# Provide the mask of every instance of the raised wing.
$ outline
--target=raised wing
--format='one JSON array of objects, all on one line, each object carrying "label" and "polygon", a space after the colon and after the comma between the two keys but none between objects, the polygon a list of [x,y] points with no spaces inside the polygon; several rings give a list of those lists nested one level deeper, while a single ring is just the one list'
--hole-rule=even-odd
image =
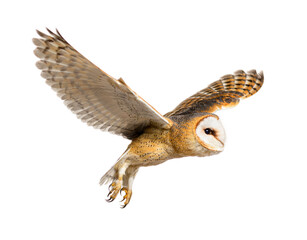
[{"label": "raised wing", "polygon": [[264,81],[264,77],[262,72],[258,73],[254,70],[251,70],[246,73],[242,70],[238,70],[232,75],[226,75],[211,84],[206,88],[198,92],[192,96],[188,98],[181,103],[172,111],[164,115],[167,117],[183,114],[188,114],[200,112],[205,112],[212,113],[218,110],[235,106],[239,103],[240,99],[244,99],[249,97],[256,93],[262,86]]},{"label": "raised wing", "polygon": [[61,35],[58,31],[54,33],[47,29],[50,35],[47,35],[37,30],[37,32],[41,38],[34,38],[33,42],[37,47],[34,51],[35,55],[41,60],[35,65],[42,70],[41,76],[46,79],[46,81],[58,94],[70,110],[76,114],[78,118],[85,122],[89,125],[99,129],[104,130],[132,139],[140,134],[147,127],[151,125],[162,128],[168,128],[171,126],[166,118],[165,118],[126,85],[122,79],[117,80],[105,73],[74,49]]}]

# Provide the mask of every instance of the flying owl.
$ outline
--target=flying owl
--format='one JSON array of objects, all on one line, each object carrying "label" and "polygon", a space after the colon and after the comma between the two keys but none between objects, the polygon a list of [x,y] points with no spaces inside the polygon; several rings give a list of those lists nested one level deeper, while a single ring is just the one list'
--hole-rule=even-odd
[{"label": "flying owl", "polygon": [[76,114],[78,118],[95,128],[110,132],[131,140],[131,142],[125,151],[111,168],[100,180],[101,185],[111,182],[107,201],[112,202],[118,194],[124,192],[122,207],[126,207],[132,197],[132,185],[139,168],[143,166],[150,166],[160,164],[170,159],[191,156],[203,157],[220,153],[224,149],[225,139],[225,132],[219,117],[213,113],[218,110],[235,106],[242,99],[248,98],[257,92],[263,84],[264,78],[262,72],[258,73],[253,69],[246,73],[240,69],[232,75],[225,75],[202,90],[183,101],[172,111],[162,115],[128,86],[122,78],[115,79],[97,67],[72,47],[61,35],[57,30],[55,34],[48,29],[49,35],[36,31],[41,38],[34,38],[33,42],[36,46],[34,53],[40,59],[35,65],[42,70],[41,75],[64,102],[71,111]]}]

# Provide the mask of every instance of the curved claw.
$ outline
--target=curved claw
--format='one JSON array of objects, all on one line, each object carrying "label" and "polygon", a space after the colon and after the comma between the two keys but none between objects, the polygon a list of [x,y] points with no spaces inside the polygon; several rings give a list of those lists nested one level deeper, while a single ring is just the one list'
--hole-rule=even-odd
[{"label": "curved claw", "polygon": [[108,197],[110,198],[105,200],[108,202],[110,202],[114,201],[119,191],[120,185],[121,184],[116,184],[114,181],[113,183],[109,185],[109,192],[107,196]]},{"label": "curved claw", "polygon": [[123,188],[122,187],[121,192],[124,191],[125,193],[125,195],[124,195],[122,200],[120,201],[123,202],[124,200],[124,204],[120,207],[122,208],[125,208],[128,204],[130,201],[132,193],[132,191],[127,189],[128,188]]},{"label": "curved claw", "polygon": [[[121,188],[121,182],[114,182],[109,185],[109,192],[107,196],[108,199],[105,200],[108,202],[113,202],[119,193],[123,196],[123,199],[120,201],[123,202],[124,200],[124,203],[121,207],[121,208],[125,208],[127,206],[130,201],[132,193],[133,192],[125,187]],[[126,193],[123,195],[122,192]]]},{"label": "curved claw", "polygon": [[121,209],[123,209],[129,204],[125,204],[121,206]]},{"label": "curved claw", "polygon": [[110,197],[111,198],[105,200],[108,202],[113,202],[115,198]]}]

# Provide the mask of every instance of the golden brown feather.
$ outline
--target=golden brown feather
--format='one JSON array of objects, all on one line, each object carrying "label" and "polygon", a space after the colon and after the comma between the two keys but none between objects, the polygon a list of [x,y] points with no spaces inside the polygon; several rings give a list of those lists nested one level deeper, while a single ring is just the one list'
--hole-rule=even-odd
[{"label": "golden brown feather", "polygon": [[244,99],[249,97],[256,93],[262,86],[264,79],[262,71],[258,75],[255,70],[251,70],[246,73],[242,70],[238,70],[232,75],[229,74],[222,77],[218,80],[209,85],[208,87],[198,92],[182,102],[172,111],[164,115],[168,117],[175,115],[184,114],[190,114],[196,112],[208,112],[212,113],[220,109],[225,108],[233,107],[239,103],[240,99]]}]

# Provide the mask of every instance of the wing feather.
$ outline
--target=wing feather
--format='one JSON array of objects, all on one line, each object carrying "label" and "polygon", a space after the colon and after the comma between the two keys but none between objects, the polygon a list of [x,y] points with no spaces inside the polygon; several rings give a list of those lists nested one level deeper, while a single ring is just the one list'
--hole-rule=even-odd
[{"label": "wing feather", "polygon": [[264,81],[264,77],[262,72],[258,73],[254,70],[251,70],[246,73],[241,70],[237,70],[233,75],[229,74],[222,77],[218,80],[212,83],[206,88],[198,92],[182,102],[172,111],[164,115],[167,117],[170,117],[175,115],[188,114],[200,112],[207,112],[212,113],[218,110],[235,106],[239,103],[240,99],[244,99],[249,97],[256,93],[262,86]]},{"label": "wing feather", "polygon": [[37,31],[38,35],[42,38],[34,38],[33,43],[37,46],[33,53],[40,59],[35,65],[42,71],[41,76],[46,79],[46,83],[55,91],[69,109],[76,114],[78,118],[85,122],[89,125],[102,130],[107,131],[132,139],[137,136],[147,127],[152,125],[161,128],[169,128],[170,124],[168,120],[159,113],[144,100],[128,87],[126,83],[121,79],[117,80],[104,72],[88,60],[72,47],[61,35],[58,31],[55,33],[47,29],[50,35]]}]

